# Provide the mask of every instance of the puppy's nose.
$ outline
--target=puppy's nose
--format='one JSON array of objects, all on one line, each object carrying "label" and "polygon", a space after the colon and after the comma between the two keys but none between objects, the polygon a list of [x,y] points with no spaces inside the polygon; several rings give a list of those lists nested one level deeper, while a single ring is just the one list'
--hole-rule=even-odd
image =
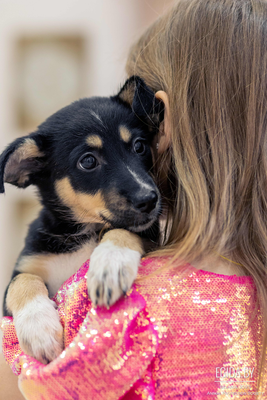
[{"label": "puppy's nose", "polygon": [[148,193],[148,194],[140,196],[136,195],[136,196],[133,202],[134,207],[139,210],[139,211],[148,213],[152,211],[156,206],[158,200],[158,196],[156,192],[154,191],[152,191]]}]

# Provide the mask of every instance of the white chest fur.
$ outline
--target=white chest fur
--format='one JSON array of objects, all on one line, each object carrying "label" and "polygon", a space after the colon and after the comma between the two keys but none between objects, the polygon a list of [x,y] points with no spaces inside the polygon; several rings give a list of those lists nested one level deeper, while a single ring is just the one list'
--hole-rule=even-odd
[{"label": "white chest fur", "polygon": [[53,297],[62,284],[79,269],[84,262],[89,259],[93,251],[97,244],[93,238],[75,252],[60,254],[43,254],[27,256],[22,257],[17,268],[20,272],[31,273],[40,276],[44,281],[48,288],[49,293],[49,297]]}]

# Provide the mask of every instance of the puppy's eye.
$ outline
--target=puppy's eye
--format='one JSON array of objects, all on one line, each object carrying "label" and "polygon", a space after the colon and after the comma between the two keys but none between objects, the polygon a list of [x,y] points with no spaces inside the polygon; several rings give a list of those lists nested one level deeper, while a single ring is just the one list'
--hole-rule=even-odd
[{"label": "puppy's eye", "polygon": [[146,142],[144,140],[138,139],[134,142],[134,143],[133,147],[135,152],[140,155],[144,154],[146,150]]},{"label": "puppy's eye", "polygon": [[80,157],[79,161],[78,159],[77,167],[82,170],[86,170],[86,171],[95,169],[98,165],[99,165],[97,160],[94,156],[93,154],[89,153],[86,154]]}]

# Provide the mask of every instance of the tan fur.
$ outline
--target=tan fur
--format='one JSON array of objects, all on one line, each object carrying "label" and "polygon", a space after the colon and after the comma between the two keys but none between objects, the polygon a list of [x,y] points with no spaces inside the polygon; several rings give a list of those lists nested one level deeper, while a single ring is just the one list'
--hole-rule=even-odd
[{"label": "tan fur", "polygon": [[[95,249],[90,259],[90,267],[87,276],[87,282],[88,292],[93,304],[103,305],[108,307],[116,302],[120,298],[123,293],[127,293],[136,277],[141,256],[139,247],[134,238],[135,237],[129,238],[134,235],[124,231],[127,234],[122,236],[123,230],[115,230],[106,234],[106,238]],[[131,247],[135,247],[135,250],[128,248],[128,243]],[[120,240],[116,241],[120,235]],[[129,236],[127,241],[126,236]]]},{"label": "tan fur", "polygon": [[131,137],[132,136],[130,131],[124,126],[120,126],[119,128],[120,136],[123,141],[127,143],[130,141]]},{"label": "tan fur", "polygon": [[10,157],[7,163],[5,168],[4,181],[7,182],[12,182],[16,181],[20,185],[24,184],[28,177],[29,171],[26,170],[20,171],[20,163],[24,160],[30,158],[43,157],[44,153],[40,152],[40,151],[34,140],[30,138],[27,138]]},{"label": "tan fur", "polygon": [[18,160],[20,161],[27,158],[31,158],[40,157],[44,156],[44,153],[40,152],[40,151],[37,145],[34,140],[30,138],[26,138],[23,144],[18,148],[16,152],[18,156]]},{"label": "tan fur", "polygon": [[27,303],[31,301],[37,296],[43,295],[48,297],[48,291],[42,279],[38,276],[30,274],[20,274],[13,280],[9,287],[6,300],[7,309],[11,312],[13,316],[20,310],[25,307]]},{"label": "tan fur", "polygon": [[138,252],[143,255],[144,251],[142,241],[140,237],[135,234],[132,233],[122,229],[115,229],[106,233],[101,241],[101,243],[102,243],[108,240],[112,242],[115,246],[124,247],[126,247],[130,249]]},{"label": "tan fur", "polygon": [[86,138],[86,143],[91,147],[101,148],[103,147],[103,143],[101,138],[97,135],[91,135]]},{"label": "tan fur", "polygon": [[43,255],[35,255],[22,257],[19,262],[19,266],[18,266],[17,270],[22,273],[29,273],[41,277],[44,282],[48,283],[48,273],[45,267],[45,265],[51,257],[51,254],[45,254]]},{"label": "tan fur", "polygon": [[131,208],[131,204],[130,206],[126,198],[122,196],[114,189],[111,189],[107,196],[108,202],[109,203],[116,204],[117,211],[118,210],[125,210]]},{"label": "tan fur", "polygon": [[27,273],[39,276],[44,281],[48,288],[49,296],[53,297],[62,284],[79,269],[84,262],[89,259],[93,251],[96,246],[96,242],[92,239],[76,251],[71,253],[57,254],[41,254],[29,256],[25,256],[20,259],[17,270],[22,273]]},{"label": "tan fur", "polygon": [[121,99],[127,103],[132,106],[133,101],[135,92],[135,85],[129,85],[119,96]]},{"label": "tan fur", "polygon": [[72,186],[68,177],[63,178],[63,179],[56,181],[55,186],[56,191],[62,202],[64,204],[71,209],[77,221],[81,223],[102,223],[103,221],[100,215],[101,213],[108,218],[112,217],[109,211],[107,209],[105,203],[102,196],[101,191],[99,191],[94,195],[92,195],[80,192],[75,192]]}]

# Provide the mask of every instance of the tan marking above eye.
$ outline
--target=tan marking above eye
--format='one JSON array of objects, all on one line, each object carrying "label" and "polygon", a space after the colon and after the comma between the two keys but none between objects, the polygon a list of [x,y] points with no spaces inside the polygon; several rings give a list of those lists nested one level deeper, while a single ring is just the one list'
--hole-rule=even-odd
[{"label": "tan marking above eye", "polygon": [[130,131],[124,126],[120,126],[119,128],[120,136],[123,141],[127,143],[130,141],[132,135]]},{"label": "tan marking above eye", "polygon": [[63,204],[70,208],[77,222],[84,223],[104,223],[100,215],[101,213],[108,219],[112,218],[110,211],[107,208],[101,192],[100,190],[94,195],[89,194],[80,192],[76,192],[72,186],[70,181],[68,177],[62,179],[55,182],[55,189]]},{"label": "tan marking above eye", "polygon": [[86,143],[91,147],[101,148],[103,147],[103,143],[101,138],[97,135],[91,135],[86,138]]}]

